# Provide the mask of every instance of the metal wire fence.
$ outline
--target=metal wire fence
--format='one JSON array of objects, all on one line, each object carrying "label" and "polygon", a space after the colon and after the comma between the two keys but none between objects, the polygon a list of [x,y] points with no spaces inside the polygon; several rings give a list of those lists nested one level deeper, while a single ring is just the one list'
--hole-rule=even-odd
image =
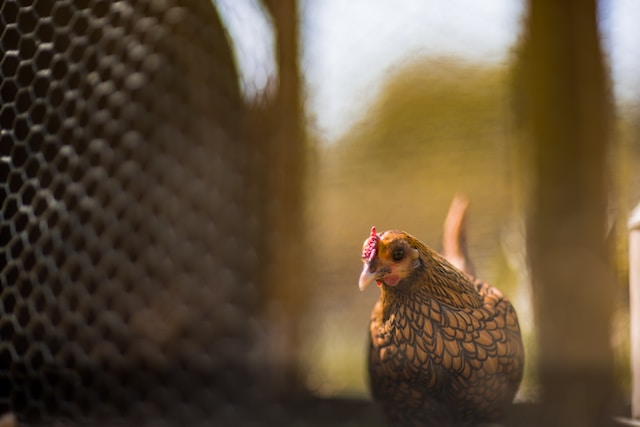
[{"label": "metal wire fence", "polygon": [[122,417],[144,420],[174,416],[183,421],[205,419],[213,425],[240,425],[254,417],[237,405],[258,403],[257,305],[261,214],[258,208],[259,177],[249,172],[250,147],[245,130],[245,113],[227,40],[213,5],[207,0],[139,0],[125,1],[83,0],[41,1],[2,2],[0,8],[0,126],[0,412],[11,410],[26,419]]}]

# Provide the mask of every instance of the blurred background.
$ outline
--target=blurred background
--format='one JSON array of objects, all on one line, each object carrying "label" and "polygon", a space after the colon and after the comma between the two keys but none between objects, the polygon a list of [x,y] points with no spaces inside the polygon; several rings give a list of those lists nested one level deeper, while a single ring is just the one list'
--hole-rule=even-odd
[{"label": "blurred background", "polygon": [[[376,291],[361,294],[354,286],[361,265],[355,261],[368,227],[406,229],[437,249],[441,246],[443,221],[452,198],[457,193],[465,194],[471,202],[468,225],[470,250],[480,277],[502,288],[516,306],[527,344],[527,372],[517,400],[529,401],[537,397],[535,324],[526,243],[526,223],[532,195],[533,149],[527,135],[526,76],[525,48],[528,7],[524,1],[498,1],[488,4],[462,0],[450,2],[407,1],[400,4],[381,1],[327,2],[299,2],[300,51],[305,131],[309,149],[304,204],[308,245],[304,257],[305,308],[299,325],[303,382],[311,390],[321,396],[367,396],[366,337],[369,311],[378,296]],[[616,278],[609,290],[614,306],[611,333],[617,381],[624,395],[630,393],[628,297],[627,217],[640,196],[635,164],[638,159],[638,104],[640,93],[640,43],[632,17],[640,13],[638,3],[622,0],[598,1],[597,24],[605,67],[611,127],[606,140],[606,231]],[[216,2],[231,37],[246,99],[267,95],[276,76],[271,23],[260,2]]]},{"label": "blurred background", "polygon": [[[531,176],[530,149],[524,136],[521,72],[523,42],[527,9],[526,1],[498,1],[485,4],[469,1],[440,2],[408,1],[398,5],[382,1],[326,2],[299,2],[299,10],[305,129],[310,153],[305,196],[306,227],[310,244],[304,257],[308,295],[302,324],[304,383],[320,395],[367,395],[365,356],[368,313],[378,296],[375,291],[359,294],[354,285],[361,266],[356,259],[369,227],[407,229],[437,249],[441,245],[443,221],[454,194],[463,193],[470,199],[469,244],[480,277],[502,288],[516,305],[527,340],[529,371],[518,398],[527,399],[535,390],[532,370],[536,359],[530,281],[526,259],[525,222]],[[635,167],[638,156],[638,100],[640,84],[640,44],[632,17],[640,14],[640,6],[630,0],[599,1],[598,24],[612,95],[613,129],[608,143],[609,179],[607,211],[618,276],[613,342],[619,353],[620,382],[628,389],[628,358],[626,218],[640,195]],[[217,1],[231,38],[245,96],[251,101],[268,93],[276,78],[272,21],[259,1]]]},{"label": "blurred background", "polygon": [[[527,353],[526,375],[515,401],[538,402],[548,362],[573,351],[551,351],[537,323],[554,286],[536,284],[536,251],[544,246],[548,220],[544,194],[587,194],[574,204],[578,212],[595,212],[595,227],[581,229],[603,238],[590,249],[606,266],[606,284],[567,283],[567,289],[599,304],[582,326],[584,342],[596,324],[592,346],[610,349],[584,366],[611,374],[614,391],[602,398],[626,416],[631,392],[628,281],[627,215],[640,199],[640,68],[639,3],[632,0],[599,0],[595,13],[557,7],[566,25],[546,31],[554,5],[534,9],[525,1],[431,1],[187,0],[108,2],[104,1],[20,2],[1,5],[2,137],[0,156],[2,184],[2,282],[0,407],[37,420],[58,412],[74,418],[95,410],[123,412],[133,400],[156,403],[132,411],[141,418],[177,408],[178,417],[214,409],[219,425],[260,425],[243,409],[261,407],[266,400],[297,395],[362,402],[369,398],[366,364],[369,315],[379,293],[357,290],[361,246],[371,227],[405,230],[440,250],[443,224],[453,196],[463,194],[469,199],[468,246],[479,277],[503,290],[518,311]],[[560,44],[569,82],[578,75],[583,86],[539,100],[548,86],[545,54]],[[546,113],[568,124],[566,142],[544,147],[539,135],[556,135]],[[579,298],[557,299],[548,308],[584,319]],[[590,352],[578,342],[566,334],[566,346]],[[544,163],[556,150],[567,154],[557,162]],[[602,105],[601,110],[584,112],[580,105]],[[288,410],[267,411],[274,421]],[[574,28],[597,29],[597,38]],[[134,387],[115,385],[127,377]],[[591,172],[604,187],[588,182]]]}]

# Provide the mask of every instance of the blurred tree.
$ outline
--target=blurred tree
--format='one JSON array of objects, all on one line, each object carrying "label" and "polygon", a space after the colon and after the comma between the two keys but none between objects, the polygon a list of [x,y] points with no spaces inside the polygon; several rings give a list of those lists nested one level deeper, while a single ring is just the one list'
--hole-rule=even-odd
[{"label": "blurred tree", "polygon": [[[505,221],[496,220],[496,216],[505,219],[513,215],[512,199],[516,190],[511,177],[515,174],[511,160],[507,89],[505,68],[481,66],[451,59],[431,58],[406,64],[385,82],[373,104],[360,121],[336,144],[323,148],[320,176],[322,183],[313,212],[322,228],[313,240],[338,246],[322,249],[321,257],[332,256],[336,260],[320,264],[349,264],[353,260],[343,252],[345,240],[353,243],[356,255],[370,225],[405,228],[422,237],[432,245],[438,246],[444,217],[455,192],[464,192],[470,197],[472,230],[470,243],[477,257],[489,258],[500,246],[499,236]],[[481,262],[481,270],[486,274],[486,262]]]}]

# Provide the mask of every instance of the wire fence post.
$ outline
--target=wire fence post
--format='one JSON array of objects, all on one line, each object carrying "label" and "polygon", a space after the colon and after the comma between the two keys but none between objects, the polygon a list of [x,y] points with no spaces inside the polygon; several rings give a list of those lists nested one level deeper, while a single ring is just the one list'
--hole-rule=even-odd
[{"label": "wire fence post", "polygon": [[631,361],[632,383],[631,399],[632,413],[632,418],[636,419],[640,419],[640,204],[638,204],[632,212],[628,223],[629,235],[629,300],[631,344]]}]

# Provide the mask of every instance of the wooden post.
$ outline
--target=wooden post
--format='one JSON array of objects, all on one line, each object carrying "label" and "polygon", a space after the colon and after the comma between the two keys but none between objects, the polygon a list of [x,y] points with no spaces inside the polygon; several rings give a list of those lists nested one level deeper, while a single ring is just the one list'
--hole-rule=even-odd
[{"label": "wooden post", "polygon": [[636,419],[640,419],[640,204],[638,204],[632,212],[628,223],[629,231],[629,284],[631,351],[632,390],[631,394],[632,418]]},{"label": "wooden post", "polygon": [[274,370],[271,385],[287,394],[295,394],[301,387],[300,355],[301,339],[299,324],[305,311],[306,291],[303,274],[305,245],[304,195],[306,144],[302,95],[302,78],[300,64],[299,0],[263,0],[272,19],[276,37],[276,59],[278,67],[278,83],[274,101],[269,112],[271,134],[258,135],[260,144],[267,140],[265,155],[267,167],[265,180],[266,194],[265,207],[268,226],[266,248],[267,265],[265,273],[267,288],[266,316],[270,331],[266,352],[271,355]]},{"label": "wooden post", "polygon": [[530,159],[533,169],[528,216],[527,238],[539,348],[538,371],[543,397],[541,426],[606,426],[610,418],[611,400],[615,394],[613,375],[613,355],[610,344],[610,323],[614,306],[614,283],[605,236],[607,193],[609,120],[611,116],[606,73],[599,38],[596,0],[530,0],[525,52],[526,72],[526,121],[532,146]]}]

